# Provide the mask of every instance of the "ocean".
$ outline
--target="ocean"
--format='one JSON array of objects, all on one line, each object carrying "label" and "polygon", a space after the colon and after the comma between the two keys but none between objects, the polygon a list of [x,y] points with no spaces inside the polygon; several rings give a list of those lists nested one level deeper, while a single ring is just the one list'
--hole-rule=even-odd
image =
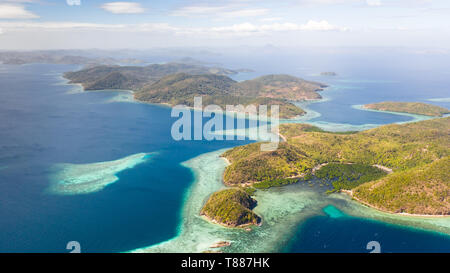
[{"label": "ocean", "polygon": [[[192,243],[205,247],[208,243],[188,239],[200,235],[186,230],[189,225],[186,214],[196,212],[186,208],[187,204],[200,204],[208,197],[202,195],[216,188],[203,188],[191,203],[198,178],[198,167],[220,171],[218,152],[251,141],[176,141],[171,138],[170,129],[176,119],[170,116],[171,108],[129,101],[129,93],[116,91],[81,92],[79,85],[66,85],[60,74],[79,68],[68,65],[30,64],[20,66],[0,65],[0,231],[0,252],[68,252],[66,246],[69,241],[79,241],[82,252],[121,252],[145,248],[183,238],[185,244],[178,242],[176,248],[166,248],[167,251],[201,251],[202,247],[193,247]],[[269,73],[286,73],[329,84],[330,88],[322,92],[325,101],[307,104],[307,108],[317,114],[306,122],[330,128],[370,128],[384,124],[411,121],[416,117],[358,110],[355,105],[386,100],[421,101],[450,107],[448,100],[450,96],[448,71],[439,66],[426,63],[419,69],[411,64],[413,58],[396,70],[380,67],[387,57],[375,61],[358,56],[344,64],[340,58],[334,62],[313,62],[311,58],[283,60],[286,56],[275,55],[270,58],[237,58],[220,56],[209,59],[232,68],[251,68],[256,72],[239,74],[233,77],[238,81]],[[244,234],[216,227],[197,217],[192,225],[200,225],[234,241],[230,251],[343,252],[368,252],[366,245],[368,241],[381,240],[382,249],[391,252],[418,251],[450,251],[450,236],[433,231],[409,227],[394,221],[384,221],[380,218],[369,220],[362,216],[349,216],[346,200],[331,199],[318,193],[305,194],[306,190],[300,187],[295,191],[301,196],[320,196],[319,207],[313,209],[309,203],[300,203],[289,210],[292,215],[286,223],[287,228],[282,240],[256,248],[246,248],[245,241],[262,236],[275,228],[268,219],[266,227]],[[74,182],[74,174],[90,174],[82,179],[96,178],[90,188],[70,187],[58,183],[62,180],[68,183]],[[323,208],[330,204],[343,211],[344,217],[334,218],[323,212]],[[280,201],[276,190],[258,193],[256,198]],[[318,76],[321,71],[334,71],[339,74],[335,77]],[[214,187],[220,188],[220,172]],[[260,206],[262,212],[268,211],[269,207]],[[435,59],[439,64],[445,60]]]}]

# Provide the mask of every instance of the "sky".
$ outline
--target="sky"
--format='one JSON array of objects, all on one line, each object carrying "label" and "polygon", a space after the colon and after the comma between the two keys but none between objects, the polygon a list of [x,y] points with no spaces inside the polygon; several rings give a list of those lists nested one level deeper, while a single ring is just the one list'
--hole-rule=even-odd
[{"label": "sky", "polygon": [[450,0],[227,0],[202,1],[198,0],[103,1],[99,0],[0,0],[0,49],[32,50],[37,49],[87,49],[91,48],[110,49],[143,49],[167,47],[209,47],[270,46],[289,47],[303,46],[312,47],[420,47],[446,51],[450,50]]}]

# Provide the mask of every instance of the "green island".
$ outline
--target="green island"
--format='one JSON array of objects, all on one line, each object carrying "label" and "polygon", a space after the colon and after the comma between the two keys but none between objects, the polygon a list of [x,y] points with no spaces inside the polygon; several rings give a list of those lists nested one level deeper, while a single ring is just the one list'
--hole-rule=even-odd
[{"label": "green island", "polygon": [[194,106],[193,98],[201,96],[203,100],[203,105],[217,105],[225,109],[225,105],[241,105],[246,106],[253,105],[257,107],[261,105],[280,105],[280,118],[293,118],[305,114],[305,111],[293,104],[293,101],[314,100],[322,98],[318,92],[327,86],[320,83],[308,81],[288,75],[268,75],[241,82],[235,81],[227,76],[239,72],[227,69],[188,64],[169,63],[167,64],[154,64],[140,67],[132,66],[100,66],[92,67],[73,72],[68,72],[63,75],[73,83],[82,84],[85,90],[119,89],[135,90],[134,97],[141,102],[167,104],[172,106],[179,105]]},{"label": "green island", "polygon": [[120,58],[120,59],[108,57],[94,56],[82,52],[77,50],[44,50],[42,51],[0,51],[0,63],[11,65],[19,65],[36,63],[59,64],[69,64],[89,66],[108,65],[133,64],[140,64],[145,63],[141,60],[133,58]]},{"label": "green island", "polygon": [[397,213],[408,213],[416,215],[450,215],[450,131],[450,118],[446,117],[405,124],[393,124],[359,132],[337,133],[327,132],[311,125],[303,124],[280,124],[280,132],[285,138],[276,151],[260,151],[260,142],[236,147],[222,154],[231,164],[226,168],[223,178],[224,184],[233,189],[252,193],[257,190],[305,181],[316,183],[330,182],[332,188],[329,192],[342,191],[352,195],[354,199],[362,203],[386,212]]},{"label": "green island", "polygon": [[442,107],[430,104],[417,102],[392,102],[386,101],[388,102],[383,102],[363,105],[363,108],[368,109],[381,111],[385,111],[405,113],[421,115],[437,117],[441,117],[446,114],[450,114],[450,110]]},{"label": "green island", "polygon": [[[415,123],[386,125],[374,129],[358,132],[328,132],[309,124],[280,124],[280,135],[285,141],[281,142],[277,151],[260,151],[260,142],[232,148],[222,155],[231,163],[225,170],[222,181],[229,188],[212,194],[201,210],[201,214],[216,223],[229,227],[241,227],[260,223],[261,218],[252,211],[257,202],[250,197],[256,191],[300,182],[327,184],[331,188],[327,192],[346,192],[359,202],[387,212],[420,215],[450,215],[448,158],[450,154],[450,118],[440,118]],[[291,118],[306,112],[294,105],[293,101],[321,99],[319,92],[325,85],[286,75],[268,75],[239,83],[228,77],[238,71],[191,64],[170,63],[137,67],[104,65],[92,67],[64,74],[73,83],[81,83],[86,90],[119,89],[133,90],[136,99],[143,102],[168,104],[172,106],[181,104],[193,107],[193,97],[201,96],[205,105],[215,104],[223,108],[227,105],[280,105],[280,118]],[[384,102],[365,105],[366,109],[407,113],[440,117],[450,112],[443,107],[421,103]]]},{"label": "green island", "polygon": [[70,80],[69,83],[78,83],[82,85],[85,90],[123,89],[138,91],[149,86],[165,76],[178,73],[185,73],[194,75],[203,74],[230,75],[238,73],[234,70],[190,64],[180,63],[169,63],[165,64],[153,64],[145,66],[130,66],[108,65],[103,65],[88,67],[77,71],[65,72],[64,77]]},{"label": "green island", "polygon": [[262,219],[251,210],[256,206],[256,202],[248,193],[241,189],[237,188],[232,188],[230,189],[226,189],[212,194],[202,209],[200,214],[207,217],[211,221],[229,227],[242,227],[250,225],[258,225]]}]

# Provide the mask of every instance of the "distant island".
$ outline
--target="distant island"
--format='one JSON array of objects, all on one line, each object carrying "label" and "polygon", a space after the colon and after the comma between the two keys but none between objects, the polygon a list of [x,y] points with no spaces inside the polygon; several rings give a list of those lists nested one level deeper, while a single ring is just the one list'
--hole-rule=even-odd
[{"label": "distant island", "polygon": [[35,63],[78,65],[83,65],[86,67],[101,65],[137,64],[145,63],[141,60],[133,58],[124,58],[118,59],[109,57],[87,56],[85,52],[75,51],[55,50],[57,51],[8,51],[0,52],[0,63],[11,65],[19,65]]},{"label": "distant island", "polygon": [[449,114],[450,110],[442,107],[430,104],[415,102],[394,102],[386,101],[388,102],[383,102],[363,105],[363,108],[368,109],[381,111],[385,111],[406,113],[422,115],[428,116],[441,117],[445,114]]},{"label": "distant island", "polygon": [[[217,67],[222,66],[218,63],[212,63],[199,60],[195,59],[191,57],[185,57],[178,60],[174,61],[174,63],[179,63],[195,65],[208,66],[213,66]],[[241,68],[237,69],[234,69],[232,70],[238,73],[249,73],[254,72],[254,70],[246,68]]]},{"label": "distant island", "polygon": [[335,72],[321,72],[320,75],[323,76],[337,76],[337,73]]},{"label": "distant island", "polygon": [[232,188],[243,188],[250,193],[256,190],[306,181],[320,183],[325,180],[330,181],[333,189],[328,192],[341,191],[350,194],[359,202],[387,212],[420,215],[450,215],[450,137],[450,118],[441,118],[400,125],[396,124],[388,125],[361,132],[337,133],[327,132],[311,125],[301,124],[280,124],[280,132],[286,140],[280,144],[278,150],[271,152],[260,151],[260,142],[236,147],[222,154],[230,163],[224,174],[224,184]]},{"label": "distant island", "polygon": [[185,73],[195,75],[205,74],[226,75],[238,74],[234,70],[190,64],[180,63],[168,63],[164,64],[153,64],[145,66],[130,66],[108,65],[103,65],[85,68],[78,71],[66,72],[63,76],[71,81],[69,83],[77,83],[82,85],[85,90],[120,89],[125,89],[137,91],[150,86],[162,78],[166,76],[178,73]]},{"label": "distant island", "polygon": [[[450,141],[448,137],[450,130],[450,118],[442,118],[401,125],[395,124],[360,132],[332,133],[308,124],[280,124],[280,135],[284,140],[274,152],[262,152],[259,142],[233,148],[222,155],[231,163],[225,170],[223,181],[229,188],[212,194],[201,210],[201,214],[211,221],[229,227],[238,227],[259,224],[262,219],[252,211],[257,202],[250,196],[257,190],[296,183],[316,181],[316,183],[330,182],[331,188],[328,192],[345,192],[361,203],[387,212],[420,215],[450,215],[449,180]],[[257,105],[280,105],[280,118],[289,118],[302,115],[306,112],[294,105],[294,101],[321,99],[319,92],[327,85],[287,75],[267,75],[239,83],[227,76],[239,73],[235,70],[184,63],[168,63],[143,66],[127,66],[105,65],[85,68],[79,71],[64,73],[70,82],[82,84],[86,90],[116,89],[133,90],[136,99],[143,102],[193,106],[193,97],[202,96],[204,105],[215,104],[223,107],[228,104]],[[384,102],[364,105],[365,109],[408,113],[439,117],[449,113],[448,109],[429,104],[412,102]]]},{"label": "distant island", "polygon": [[179,63],[169,63],[165,64],[154,64],[146,66],[97,66],[63,74],[72,83],[81,83],[85,90],[120,89],[133,90],[136,99],[143,102],[168,104],[172,106],[179,105],[193,106],[193,97],[202,96],[204,105],[214,104],[223,107],[227,105],[280,105],[280,118],[292,118],[305,114],[304,110],[294,105],[292,101],[313,100],[322,98],[318,92],[323,90],[327,85],[305,80],[289,75],[267,75],[254,79],[241,82],[235,81],[227,76],[238,73],[233,70],[221,68]]},{"label": "distant island", "polygon": [[[450,172],[449,168],[450,152],[450,118],[440,118],[413,123],[385,125],[368,131],[333,133],[308,124],[280,124],[280,136],[284,139],[276,151],[266,152],[260,150],[260,142],[232,148],[222,155],[230,162],[223,175],[223,182],[228,188],[212,194],[199,213],[215,223],[229,227],[242,227],[261,224],[261,218],[252,211],[257,202],[251,197],[256,190],[302,182],[315,183],[329,182],[331,187],[328,192],[345,192],[361,203],[386,212],[420,215],[450,215]],[[193,97],[201,95],[204,104],[229,105],[280,105],[280,118],[291,118],[306,112],[294,105],[295,101],[321,99],[319,92],[327,86],[317,82],[308,81],[289,75],[267,75],[246,81],[238,82],[228,77],[239,72],[224,68],[182,63],[167,63],[142,66],[128,66],[106,65],[90,67],[77,71],[64,73],[71,83],[81,84],[85,90],[120,89],[133,90],[135,98],[142,102],[193,106]],[[450,111],[439,106],[412,102],[383,102],[364,105],[365,109],[408,113],[440,117]],[[332,76],[334,72],[323,72]]]}]

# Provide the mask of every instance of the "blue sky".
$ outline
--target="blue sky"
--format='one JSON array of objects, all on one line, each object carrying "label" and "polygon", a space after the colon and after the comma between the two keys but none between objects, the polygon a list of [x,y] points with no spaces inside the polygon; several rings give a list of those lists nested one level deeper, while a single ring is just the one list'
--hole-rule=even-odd
[{"label": "blue sky", "polygon": [[432,47],[445,50],[450,48],[450,1],[445,0],[235,0],[195,1],[191,0],[135,1],[69,0],[0,0],[0,49],[44,49],[67,48],[140,48],[194,46],[252,46],[269,44],[279,46],[358,46]]}]

